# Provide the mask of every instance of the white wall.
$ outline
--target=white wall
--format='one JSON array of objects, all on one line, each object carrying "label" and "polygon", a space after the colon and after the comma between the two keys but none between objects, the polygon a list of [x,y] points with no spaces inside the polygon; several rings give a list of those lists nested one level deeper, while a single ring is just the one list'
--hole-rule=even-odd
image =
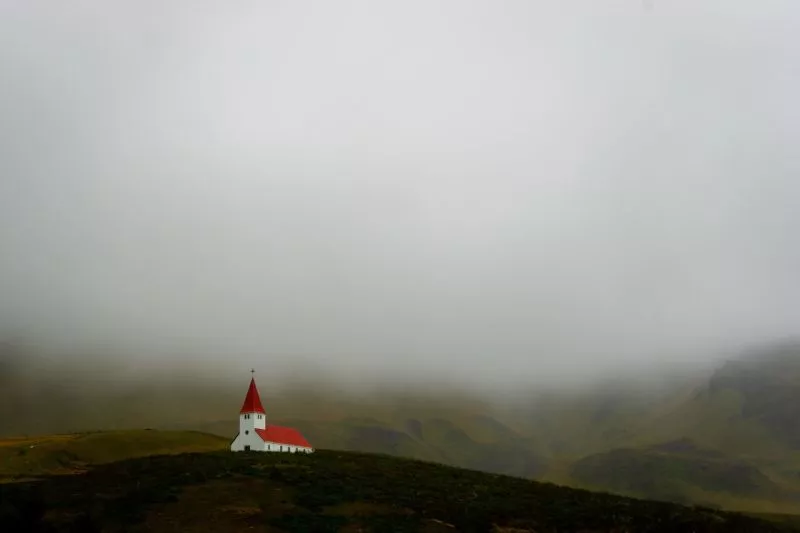
[{"label": "white wall", "polygon": [[263,442],[256,432],[255,429],[265,429],[266,425],[266,418],[264,414],[250,413],[248,414],[241,414],[239,420],[239,433],[231,445],[231,451],[244,451],[248,445],[252,451],[284,452],[293,453],[312,453],[314,449],[310,448],[283,444],[272,442]]},{"label": "white wall", "polygon": [[254,430],[257,429],[265,429],[266,424],[265,415],[253,413],[241,414],[239,420],[239,434],[231,445],[231,451],[244,451],[248,445],[252,451],[264,451],[265,448],[264,443]]},{"label": "white wall", "polygon": [[231,445],[231,451],[244,451],[248,445],[250,450],[259,451],[264,451],[264,444],[260,437],[253,431],[249,430],[239,433],[239,434]]},{"label": "white wall", "polygon": [[266,451],[276,452],[301,453],[312,453],[314,449],[303,447],[283,444],[271,442],[266,442]]},{"label": "white wall", "polygon": [[259,451],[293,453],[313,453],[313,448],[302,447],[271,442],[264,443],[256,433],[252,431],[248,433],[243,432],[238,435],[231,445],[231,451],[244,451],[246,446],[250,446],[250,451]]}]

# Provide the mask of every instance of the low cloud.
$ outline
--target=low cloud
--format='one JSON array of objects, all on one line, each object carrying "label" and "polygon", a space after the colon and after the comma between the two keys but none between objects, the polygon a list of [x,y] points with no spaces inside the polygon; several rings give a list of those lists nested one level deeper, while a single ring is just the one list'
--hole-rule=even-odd
[{"label": "low cloud", "polygon": [[386,7],[372,2],[247,2],[225,7],[203,2],[137,2],[125,8],[101,2],[9,2],[0,7],[0,69],[0,328],[61,346],[112,345],[143,365],[164,358],[181,365],[202,360],[244,373],[253,365],[275,374],[303,367],[356,382],[441,381],[502,388],[661,370],[670,365],[710,362],[744,345],[793,335],[800,325],[797,240],[800,161],[795,153],[800,127],[797,27],[800,9],[794,2],[705,1],[504,3],[473,1],[436,3],[413,1]]}]

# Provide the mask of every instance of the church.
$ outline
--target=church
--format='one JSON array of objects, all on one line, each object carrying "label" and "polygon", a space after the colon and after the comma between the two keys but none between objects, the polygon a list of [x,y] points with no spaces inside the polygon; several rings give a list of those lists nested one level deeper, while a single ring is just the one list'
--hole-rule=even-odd
[{"label": "church", "polygon": [[230,447],[232,452],[245,451],[303,453],[312,453],[314,450],[300,432],[293,428],[266,424],[266,414],[261,402],[254,378],[252,378],[239,417],[239,432]]}]

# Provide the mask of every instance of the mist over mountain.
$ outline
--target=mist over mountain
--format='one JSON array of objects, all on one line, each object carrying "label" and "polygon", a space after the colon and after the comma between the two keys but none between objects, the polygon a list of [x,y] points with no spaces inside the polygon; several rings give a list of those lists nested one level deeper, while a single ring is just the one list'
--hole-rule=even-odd
[{"label": "mist over mountain", "polygon": [[[491,392],[450,384],[436,387],[398,382],[392,386],[360,387],[312,372],[259,375],[258,380],[269,423],[295,426],[318,448],[389,454],[633,496],[756,512],[796,513],[800,502],[800,463],[797,459],[797,397],[800,380],[800,341],[764,345],[750,351],[731,353],[728,361],[711,369],[654,378],[607,380],[593,385],[540,387]],[[0,437],[40,436],[54,433],[148,428],[202,431],[230,439],[237,431],[237,417],[249,376],[234,375],[225,366],[197,363],[187,368],[165,360],[160,368],[143,368],[133,361],[126,365],[123,358],[47,356],[21,344],[5,343],[0,354]]]},{"label": "mist over mountain", "polygon": [[169,359],[185,369],[201,363],[274,374],[303,369],[358,383],[450,384],[492,390],[573,383],[637,374],[660,374],[677,365],[712,365],[735,349],[796,334],[800,324],[797,238],[800,188],[796,141],[800,134],[797,28],[800,12],[795,2],[693,1],[520,2],[404,2],[390,6],[363,1],[270,3],[138,2],[125,6],[89,0],[61,5],[37,1],[5,3],[0,9],[0,70],[0,329],[69,351],[72,346],[109,346],[96,352],[144,368]]}]

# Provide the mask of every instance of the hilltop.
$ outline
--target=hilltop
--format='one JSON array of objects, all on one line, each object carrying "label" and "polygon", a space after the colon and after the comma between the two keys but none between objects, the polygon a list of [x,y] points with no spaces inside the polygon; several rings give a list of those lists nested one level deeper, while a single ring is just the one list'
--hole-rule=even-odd
[{"label": "hilltop", "polygon": [[[512,405],[490,404],[475,396],[447,391],[350,393],[319,385],[279,388],[267,385],[264,400],[270,422],[298,428],[317,448],[376,453],[431,461],[498,474],[518,476],[582,488],[609,491],[623,495],[750,512],[800,514],[800,410],[800,342],[756,349],[703,374],[693,374],[655,389],[620,382],[579,391],[534,391]],[[241,383],[230,385],[218,379],[189,379],[176,387],[168,374],[147,381],[121,378],[110,370],[105,381],[88,388],[80,384],[79,368],[53,367],[46,373],[27,373],[18,365],[9,366],[14,371],[0,374],[0,435],[138,427],[200,431],[220,436],[205,448],[194,447],[194,442],[181,451],[206,451],[226,447],[237,431],[236,415],[242,401]],[[31,449],[14,458],[14,464],[40,463],[45,470],[81,470],[83,461],[95,461],[87,449],[91,434],[79,438],[47,465],[36,458],[42,450]],[[122,444],[94,448],[118,452],[126,446],[149,453],[162,453],[137,436],[137,444],[125,443],[124,431],[119,433]],[[182,433],[184,442],[194,441],[200,433]],[[129,457],[123,454],[105,458],[111,460]],[[0,443],[0,459],[8,451]]]},{"label": "hilltop", "polygon": [[101,464],[70,475],[50,475],[34,481],[0,484],[0,531],[72,532],[123,531],[226,531],[305,532],[314,531],[449,532],[454,531],[536,533],[581,531],[586,532],[744,532],[751,533],[793,531],[787,526],[731,513],[614,496],[401,458],[350,452],[322,451],[309,455],[214,452],[151,456]]},{"label": "hilltop", "polygon": [[194,431],[127,430],[121,431],[77,433],[26,438],[13,438],[0,440],[0,483],[51,475],[71,474],[85,471],[90,466],[126,459],[156,455],[225,450],[229,444],[229,440],[218,436]]}]

